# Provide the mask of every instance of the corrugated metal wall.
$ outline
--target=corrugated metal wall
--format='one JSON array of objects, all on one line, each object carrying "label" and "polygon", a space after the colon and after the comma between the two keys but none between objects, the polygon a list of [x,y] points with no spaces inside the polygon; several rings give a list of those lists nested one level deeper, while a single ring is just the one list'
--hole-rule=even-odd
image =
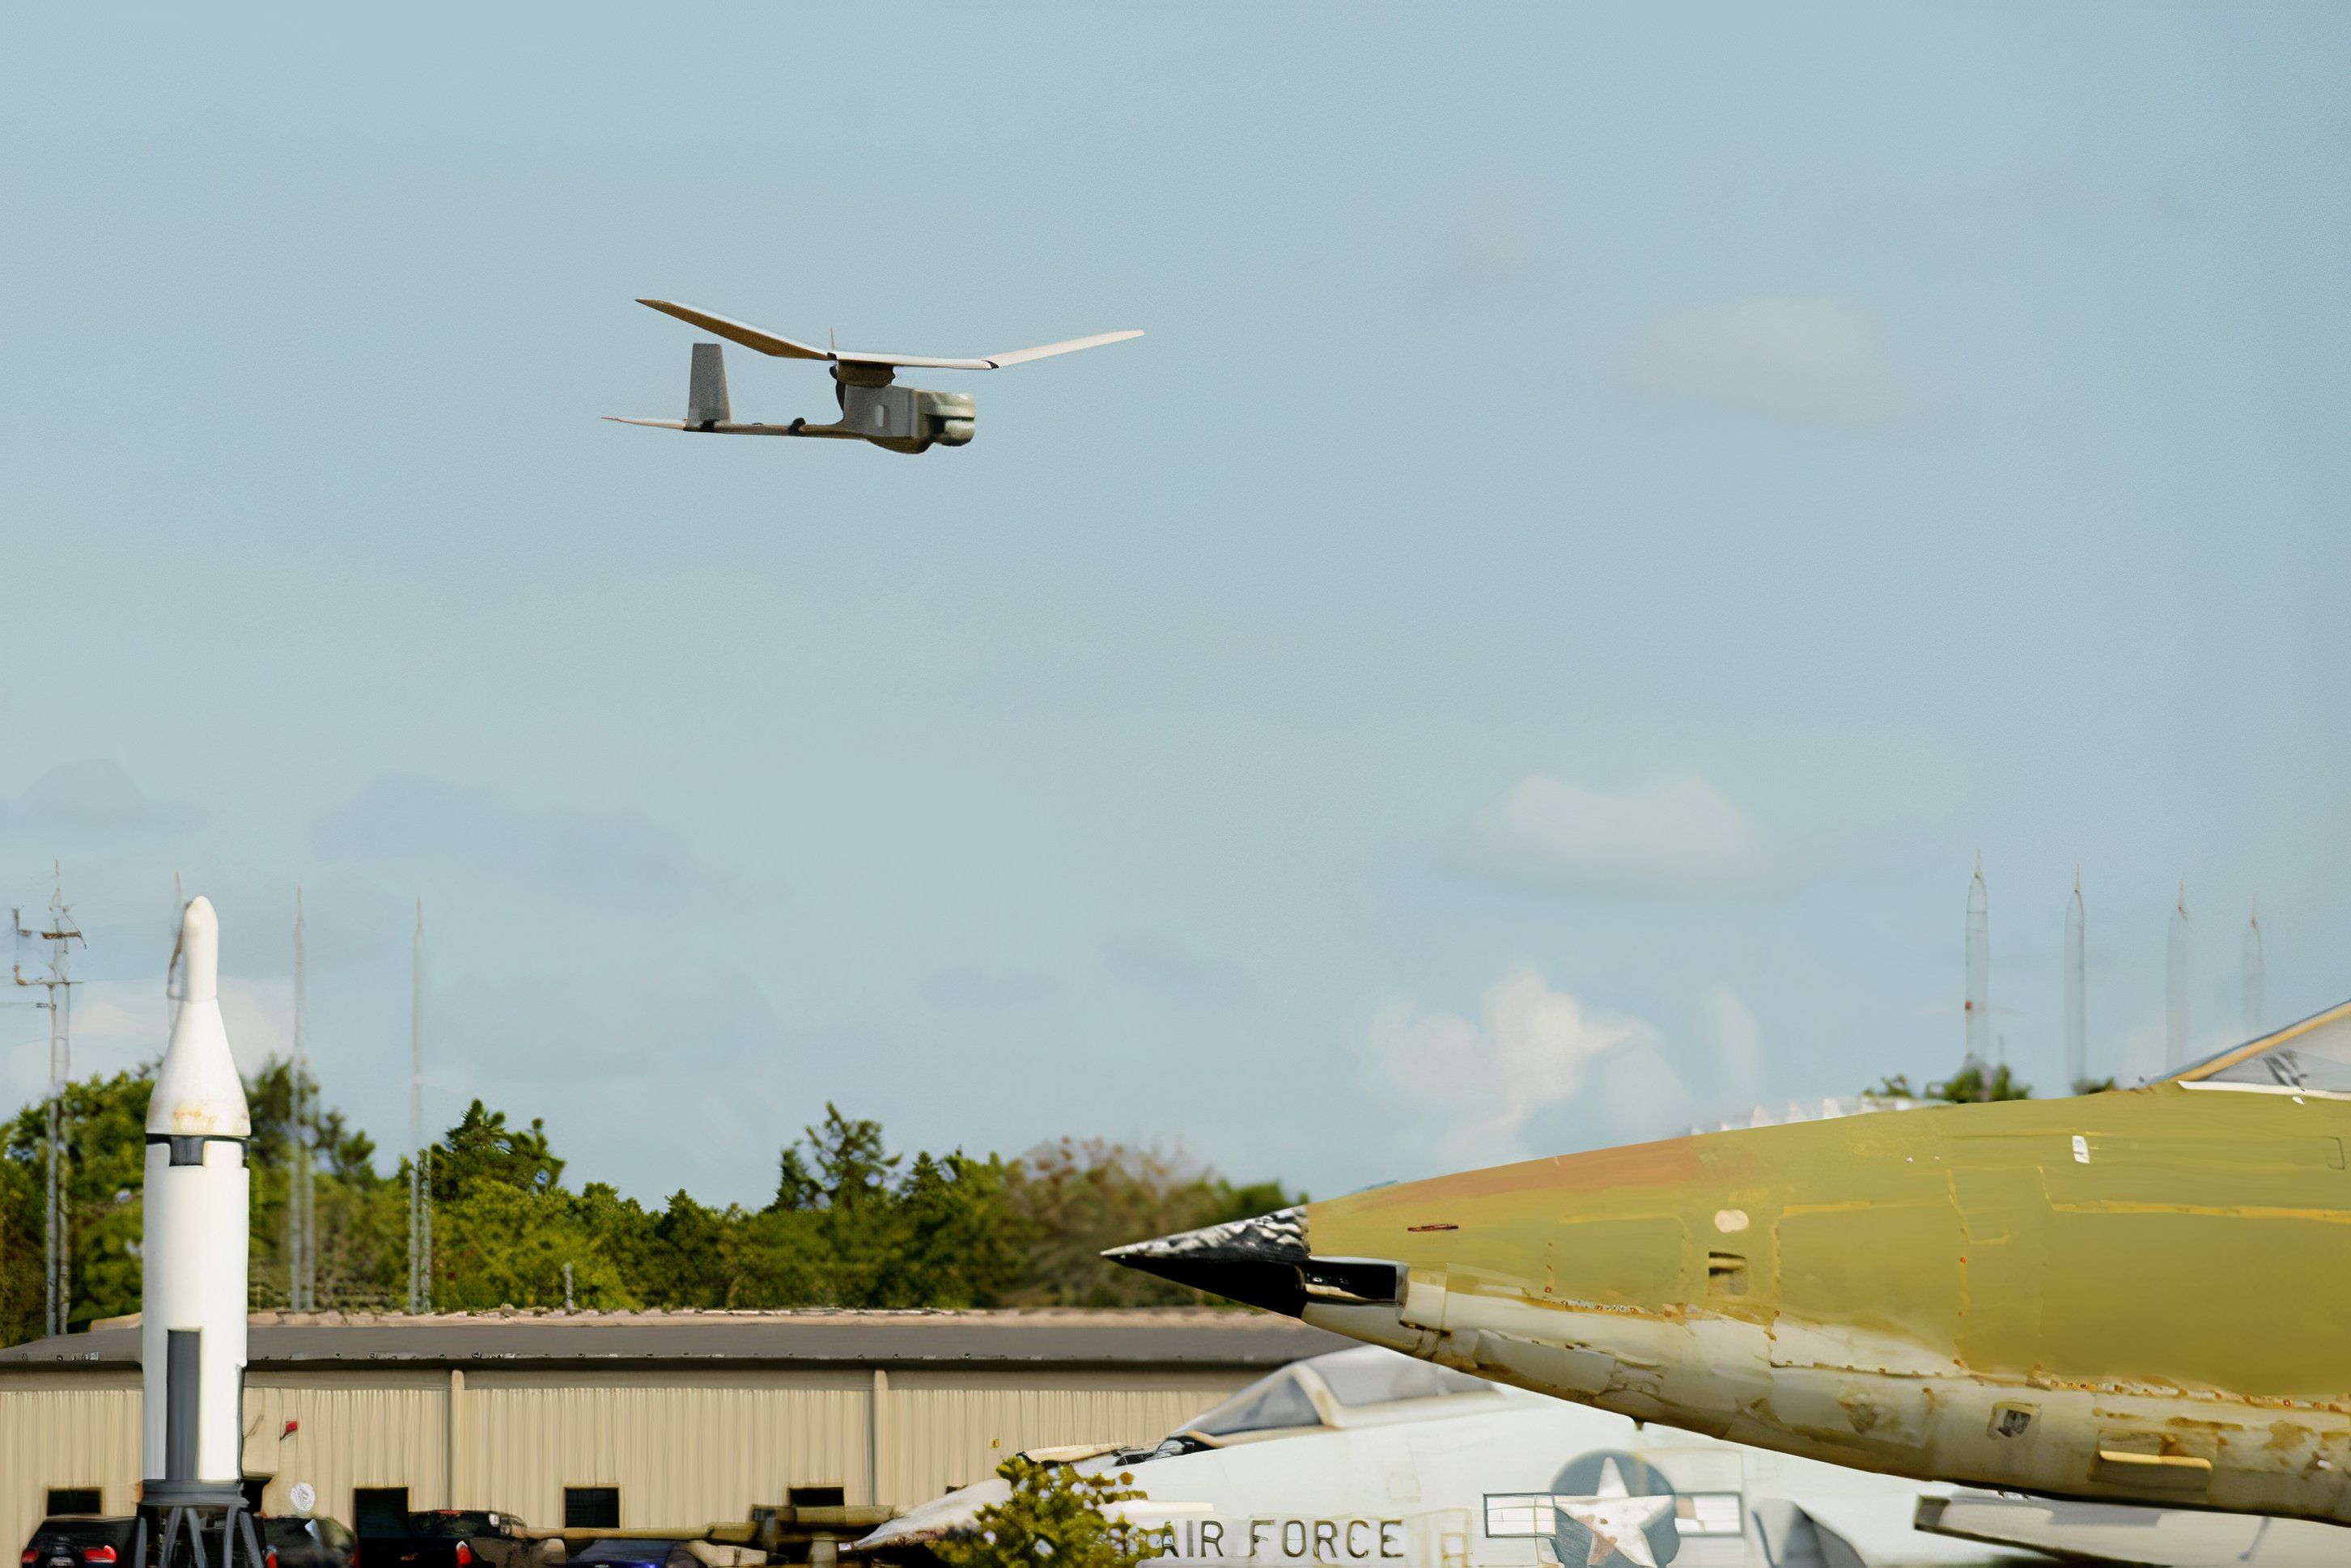
[{"label": "corrugated metal wall", "polygon": [[[246,1396],[246,1473],[273,1478],[264,1492],[265,1511],[292,1511],[289,1495],[294,1483],[308,1482],[317,1494],[316,1510],[350,1523],[352,1518],[351,1495],[354,1488],[408,1487],[414,1508],[447,1507],[447,1374],[393,1370],[377,1374],[337,1370],[297,1377],[280,1374],[249,1375]],[[287,1422],[296,1422],[298,1430],[286,1434]]]},{"label": "corrugated metal wall", "polygon": [[[743,1519],[752,1504],[784,1501],[791,1486],[842,1486],[850,1501],[909,1505],[987,1474],[1008,1454],[1027,1448],[1155,1438],[1250,1379],[1230,1369],[872,1371],[854,1369],[433,1371],[390,1368],[256,1373],[246,1387],[246,1471],[269,1477],[264,1508],[287,1511],[295,1482],[314,1488],[317,1511],[351,1521],[353,1488],[407,1486],[413,1507],[498,1507],[538,1525],[560,1525],[564,1486],[618,1486],[624,1526],[641,1527]],[[113,1368],[10,1376],[0,1383],[0,1548],[28,1538],[51,1487],[101,1486],[110,1512],[132,1507],[139,1480],[141,1394],[134,1370]]]},{"label": "corrugated metal wall", "polygon": [[882,1403],[881,1490],[883,1500],[903,1508],[987,1476],[1006,1457],[1027,1449],[1088,1443],[1150,1441],[1165,1435],[1247,1381],[1230,1376],[1137,1374],[1120,1383],[1088,1376],[1011,1373],[1002,1376],[893,1371]]},{"label": "corrugated metal wall", "polygon": [[107,1509],[127,1511],[135,1505],[141,1462],[141,1395],[135,1370],[125,1376],[48,1375],[14,1378],[0,1397],[0,1521],[6,1523],[0,1543],[11,1556],[18,1552],[37,1522],[48,1488],[101,1487]]},{"label": "corrugated metal wall", "polygon": [[653,1377],[643,1374],[576,1375],[559,1382],[518,1374],[469,1374],[460,1399],[461,1498],[469,1505],[512,1510],[533,1524],[561,1525],[564,1486],[618,1486],[623,1525],[636,1527],[744,1518],[752,1502],[781,1502],[789,1485],[844,1485],[852,1501],[864,1501],[870,1380],[855,1373],[751,1374]]}]

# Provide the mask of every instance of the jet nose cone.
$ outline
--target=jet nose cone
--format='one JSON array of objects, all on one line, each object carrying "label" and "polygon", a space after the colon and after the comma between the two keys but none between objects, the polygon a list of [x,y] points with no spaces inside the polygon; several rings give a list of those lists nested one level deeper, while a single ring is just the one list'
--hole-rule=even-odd
[{"label": "jet nose cone", "polygon": [[1114,1262],[1213,1293],[1294,1316],[1301,1314],[1306,1297],[1302,1269],[1312,1261],[1306,1241],[1306,1210],[1293,1206],[1264,1215],[1181,1232],[1108,1250],[1102,1255]]}]

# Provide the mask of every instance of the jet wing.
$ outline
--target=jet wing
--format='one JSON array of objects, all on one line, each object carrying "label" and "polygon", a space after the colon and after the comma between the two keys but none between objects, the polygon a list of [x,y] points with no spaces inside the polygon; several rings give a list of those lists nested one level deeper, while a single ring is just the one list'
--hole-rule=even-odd
[{"label": "jet wing", "polygon": [[637,302],[744,346],[774,357],[907,368],[987,370],[1119,342],[1144,336],[1141,330],[1111,332],[976,358],[956,358],[830,349],[801,343],[693,306],[646,297]]},{"label": "jet wing", "polygon": [[2072,1502],[1964,1491],[1950,1497],[1920,1497],[1915,1521],[1919,1532],[1957,1539],[2040,1552],[2064,1562],[2126,1568],[2317,1568],[2344,1561],[2343,1527],[2310,1521],[2113,1503]]}]

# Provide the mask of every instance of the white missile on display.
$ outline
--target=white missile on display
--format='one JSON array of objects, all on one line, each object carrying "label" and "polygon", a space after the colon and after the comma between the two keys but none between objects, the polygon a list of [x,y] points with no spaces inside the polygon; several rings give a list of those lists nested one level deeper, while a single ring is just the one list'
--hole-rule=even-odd
[{"label": "white missile on display", "polygon": [[243,1475],[243,1385],[246,1361],[250,1118],[241,1080],[232,1056],[218,1000],[219,922],[210,901],[199,896],[185,907],[179,940],[183,989],[152,1094],[146,1132],[142,1247],[143,1502],[154,1506],[234,1507],[240,1501]]}]

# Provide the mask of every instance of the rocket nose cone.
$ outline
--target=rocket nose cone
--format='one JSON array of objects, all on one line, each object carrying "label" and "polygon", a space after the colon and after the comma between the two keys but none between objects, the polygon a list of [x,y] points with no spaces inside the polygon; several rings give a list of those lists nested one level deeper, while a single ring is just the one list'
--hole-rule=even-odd
[{"label": "rocket nose cone", "polygon": [[183,913],[180,943],[183,979],[182,996],[183,1001],[210,1001],[217,996],[219,927],[216,912],[206,898],[199,896],[189,902]]},{"label": "rocket nose cone", "polygon": [[1108,1250],[1102,1255],[1116,1263],[1238,1301],[1297,1316],[1302,1313],[1306,1296],[1303,1269],[1312,1262],[1306,1240],[1306,1210],[1294,1206],[1265,1215],[1194,1230]]}]

